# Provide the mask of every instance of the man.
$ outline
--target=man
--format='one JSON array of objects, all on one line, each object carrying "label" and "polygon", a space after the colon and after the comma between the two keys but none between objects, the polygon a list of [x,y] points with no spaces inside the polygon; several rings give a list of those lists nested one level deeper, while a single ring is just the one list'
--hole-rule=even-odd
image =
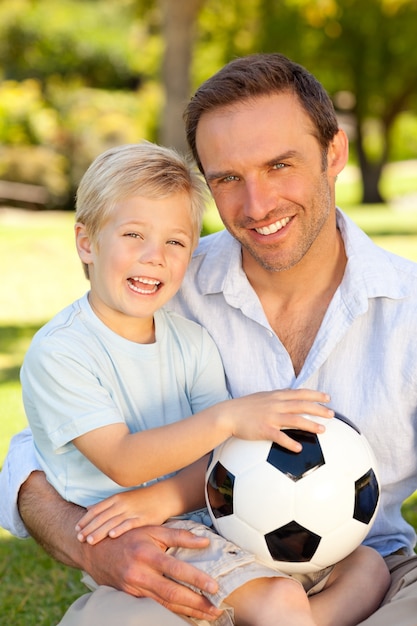
[{"label": "man", "polygon": [[[382,490],[380,513],[366,543],[380,551],[393,571],[393,583],[382,608],[362,626],[414,626],[417,609],[417,557],[413,555],[416,534],[400,515],[402,501],[417,488],[417,456],[414,449],[417,430],[417,337],[413,330],[417,308],[417,265],[378,249],[335,205],[335,180],[347,161],[348,149],[346,136],[338,126],[330,100],[321,85],[304,69],[278,54],[251,56],[233,61],[201,86],[189,104],[185,114],[188,141],[211,190],[226,230],[203,240],[197,250],[175,308],[206,326],[220,349],[230,389],[234,396],[281,387],[307,387],[321,389],[331,394],[332,407],[354,420],[373,445],[380,467]],[[197,541],[183,534],[168,535],[160,528],[137,529],[116,540],[107,540],[93,548],[76,542],[73,529],[82,512],[59,500],[31,461],[18,478],[14,477],[31,441],[13,449],[9,458],[10,474],[18,484],[30,476],[20,489],[19,508],[27,529],[59,559],[86,570],[100,583],[152,598],[177,613],[208,619],[215,617],[204,597],[174,583],[170,577],[192,584],[200,591],[214,582],[164,552],[166,547],[177,544],[198,548]],[[173,614],[158,614],[159,605],[102,587],[72,608],[62,624],[81,624],[93,619],[106,625],[116,619],[125,624],[185,623]]]}]

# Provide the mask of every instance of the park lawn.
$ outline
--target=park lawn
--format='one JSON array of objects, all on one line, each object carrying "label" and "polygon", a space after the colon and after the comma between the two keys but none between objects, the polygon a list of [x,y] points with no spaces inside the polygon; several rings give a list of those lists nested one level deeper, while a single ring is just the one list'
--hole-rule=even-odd
[{"label": "park lawn", "polygon": [[[85,292],[88,287],[75,252],[73,240],[73,214],[57,212],[26,212],[0,209],[0,266],[2,270],[2,289],[0,295],[0,467],[4,460],[11,437],[22,429],[26,423],[20,397],[19,370],[23,356],[35,331],[55,313]],[[80,573],[55,563],[31,539],[19,540],[11,537],[6,531],[0,530],[0,622],[20,626],[51,626],[57,623],[69,604],[86,590],[80,582]],[[395,210],[384,207],[358,207],[347,211],[380,245],[417,261],[417,211]],[[405,506],[405,514],[413,525],[417,528],[417,498],[412,496]],[[215,230],[221,227],[213,210],[209,212],[206,220],[207,230]]]},{"label": "park lawn", "polygon": [[80,572],[57,563],[48,556],[32,539],[22,540],[12,538],[4,531],[0,531],[0,624],[7,626],[52,626],[58,623],[70,604],[87,591],[80,579]]}]

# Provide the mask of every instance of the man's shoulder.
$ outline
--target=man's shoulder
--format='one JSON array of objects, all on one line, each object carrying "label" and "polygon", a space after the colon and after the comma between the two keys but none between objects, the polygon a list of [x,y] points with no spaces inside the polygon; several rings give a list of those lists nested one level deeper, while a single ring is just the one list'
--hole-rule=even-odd
[{"label": "man's shoulder", "polygon": [[413,296],[415,300],[417,297],[417,263],[409,259],[384,250],[385,256],[389,263],[398,286],[398,288],[404,296]]},{"label": "man's shoulder", "polygon": [[201,238],[198,246],[193,254],[187,274],[187,280],[203,281],[204,285],[209,289],[219,282],[220,277],[223,277],[228,268],[234,265],[237,259],[240,259],[240,245],[227,230],[222,230],[215,233],[205,236]]},{"label": "man's shoulder", "polygon": [[233,239],[227,230],[222,230],[217,232],[204,236],[200,238],[198,246],[194,252],[193,257],[197,257],[208,254],[213,251],[218,251],[223,249],[230,245],[230,243]]},{"label": "man's shoulder", "polygon": [[383,249],[384,254],[394,268],[403,273],[412,277],[417,278],[417,262],[409,258],[400,255],[388,250]]},{"label": "man's shoulder", "polygon": [[362,276],[369,276],[371,281],[381,281],[387,285],[391,280],[393,284],[398,284],[398,280],[404,280],[409,286],[417,281],[417,263],[411,259],[401,256],[382,247],[375,242],[350,218],[345,214],[338,210],[338,225],[341,230],[347,255],[350,261],[354,263]]}]

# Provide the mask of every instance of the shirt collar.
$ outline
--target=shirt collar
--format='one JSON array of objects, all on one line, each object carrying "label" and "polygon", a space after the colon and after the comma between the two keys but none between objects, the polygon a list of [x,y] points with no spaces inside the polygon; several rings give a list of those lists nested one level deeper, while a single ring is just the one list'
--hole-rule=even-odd
[{"label": "shirt collar", "polygon": [[[375,244],[347,215],[337,208],[337,224],[342,236],[348,261],[344,277],[341,284],[342,291],[352,297],[366,307],[365,303],[370,297],[385,297],[400,299],[406,297],[412,288],[409,281],[398,281],[398,273],[404,265],[404,259],[388,252]],[[201,261],[198,273],[195,277],[202,295],[213,294],[223,292],[231,305],[240,307],[247,301],[248,288],[253,291],[242,268],[241,246],[228,231],[224,230],[202,238],[199,246],[194,254],[196,260],[201,256]]]},{"label": "shirt collar", "polygon": [[227,230],[223,230],[212,235],[202,238],[198,247],[193,256],[197,261],[201,256],[201,264],[198,273],[197,280],[202,294],[206,295],[229,291],[234,291],[233,285],[237,282],[248,282],[242,267],[241,245],[233,238]]}]

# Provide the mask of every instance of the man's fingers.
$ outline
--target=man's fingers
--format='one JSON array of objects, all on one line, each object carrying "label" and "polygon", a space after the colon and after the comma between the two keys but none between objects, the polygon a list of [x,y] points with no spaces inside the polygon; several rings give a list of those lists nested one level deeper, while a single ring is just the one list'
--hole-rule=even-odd
[{"label": "man's fingers", "polygon": [[[175,581],[166,578],[163,584],[159,580],[157,586],[150,585],[153,589],[158,588],[159,592],[157,596],[151,592],[150,596],[161,604],[166,608],[176,613],[198,619],[203,619],[212,620],[220,616],[222,611],[213,606],[208,599],[201,594]],[[182,572],[182,579],[184,580],[184,572]],[[193,578],[192,574],[186,577]]]},{"label": "man's fingers", "polygon": [[164,555],[166,560],[164,567],[164,575],[175,580],[189,585],[201,591],[212,594],[218,590],[218,585],[216,581],[207,574],[188,563],[179,560],[169,555]]},{"label": "man's fingers", "polygon": [[[213,605],[201,592],[212,594],[218,590],[218,583],[206,573],[189,564],[176,558],[165,552],[160,552],[157,559],[153,561],[153,566],[146,581],[147,590],[144,595],[148,595],[170,610],[180,614],[200,619],[214,620],[222,612]],[[192,549],[203,549],[210,543],[207,537],[199,537],[184,529],[176,529],[165,526],[158,528],[158,541],[163,542],[165,547],[182,547]],[[158,577],[155,571],[159,571],[162,576]]]}]

